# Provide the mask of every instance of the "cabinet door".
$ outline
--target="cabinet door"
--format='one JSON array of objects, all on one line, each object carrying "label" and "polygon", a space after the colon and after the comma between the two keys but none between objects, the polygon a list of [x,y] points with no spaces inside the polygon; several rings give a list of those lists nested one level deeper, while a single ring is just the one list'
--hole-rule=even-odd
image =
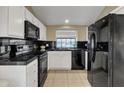
[{"label": "cabinet door", "polygon": [[70,70],[71,68],[71,51],[56,51],[56,56],[55,61],[56,67],[57,69],[66,70]]},{"label": "cabinet door", "polygon": [[54,67],[54,69],[58,69],[56,70],[61,69],[62,69],[62,59],[61,61],[62,58],[60,54],[61,53],[55,52],[54,53],[54,57],[53,61],[54,65],[53,63]]},{"label": "cabinet door", "polygon": [[54,60],[55,57],[54,52],[50,51],[48,53],[48,70],[56,68],[55,67],[55,63],[54,65],[55,61],[54,63],[55,58]]},{"label": "cabinet door", "polygon": [[26,87],[26,66],[25,65],[21,66],[23,65],[10,65],[12,66],[8,65],[0,65],[0,80],[7,80],[9,84],[9,87]]},{"label": "cabinet door", "polygon": [[40,31],[40,40],[43,40],[43,25],[40,21],[39,25]]},{"label": "cabinet door", "polygon": [[13,36],[19,38],[17,37],[21,38],[24,38],[24,7],[22,6],[16,6],[18,7],[14,6],[12,7],[11,5],[9,8],[9,27],[8,34],[9,36]]},{"label": "cabinet door", "polygon": [[43,25],[43,40],[46,41],[46,27],[47,26]]},{"label": "cabinet door", "polygon": [[39,27],[39,21],[34,15],[33,17],[33,24],[38,27]]},{"label": "cabinet door", "polygon": [[32,23],[33,23],[33,15],[29,10],[25,8],[25,20],[27,20]]},{"label": "cabinet door", "polygon": [[71,51],[64,51],[64,53],[63,51],[61,55],[62,57],[61,61],[62,59],[62,68],[65,69],[71,70],[71,62],[72,64],[71,57],[72,59],[71,55]]},{"label": "cabinet door", "polygon": [[59,54],[55,51],[52,51],[48,52],[48,69],[60,69],[61,67],[61,59],[59,58],[61,58]]},{"label": "cabinet door", "polygon": [[6,37],[7,36],[8,26],[8,11],[9,7],[1,6],[0,9],[0,37]]},{"label": "cabinet door", "polygon": [[30,87],[37,87],[38,85],[38,60],[37,59],[35,60],[29,64],[27,66],[27,86]]},{"label": "cabinet door", "polygon": [[71,69],[71,51],[50,51],[48,54],[48,68],[50,69],[54,69],[58,70],[58,69],[62,70],[66,70],[64,69],[69,70]]},{"label": "cabinet door", "polygon": [[36,26],[39,27],[39,21],[29,10],[25,8],[25,20],[27,20]]},{"label": "cabinet door", "polygon": [[45,41],[46,39],[46,26],[41,23],[40,25],[42,26],[40,26],[41,32],[41,40]]}]

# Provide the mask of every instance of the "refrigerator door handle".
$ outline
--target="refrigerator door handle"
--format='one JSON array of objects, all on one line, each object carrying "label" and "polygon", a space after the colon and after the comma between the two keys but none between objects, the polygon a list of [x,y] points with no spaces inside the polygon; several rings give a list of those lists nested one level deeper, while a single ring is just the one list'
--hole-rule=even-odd
[{"label": "refrigerator door handle", "polygon": [[95,62],[96,52],[97,43],[96,40],[96,34],[94,33],[92,33],[90,37],[90,43],[89,44],[90,48],[89,46],[90,50],[89,48],[90,54],[90,60],[93,62]]}]

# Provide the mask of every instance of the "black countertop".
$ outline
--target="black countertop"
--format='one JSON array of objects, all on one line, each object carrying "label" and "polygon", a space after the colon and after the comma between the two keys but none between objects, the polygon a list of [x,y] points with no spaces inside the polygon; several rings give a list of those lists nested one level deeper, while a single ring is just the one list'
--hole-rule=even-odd
[{"label": "black countertop", "polygon": [[40,55],[44,53],[45,52],[47,52],[45,51],[43,52],[36,52],[38,53],[34,52],[36,53],[32,52],[27,54],[20,55],[16,57],[11,59],[7,58],[0,58],[0,65],[26,65],[30,63],[37,58],[38,58],[38,55]]},{"label": "black countertop", "polygon": [[49,49],[46,51],[41,51],[43,52],[40,51],[27,53],[27,54],[20,55],[12,59],[7,58],[9,59],[5,58],[0,58],[0,65],[27,65],[28,64],[37,58],[38,58],[38,56],[43,54],[44,52],[51,51],[81,51],[79,50],[83,51],[81,50],[86,51],[84,49],[78,48],[74,48],[64,49],[60,49],[54,48],[56,49]]},{"label": "black countertop", "polygon": [[37,58],[37,56],[32,56],[32,58],[28,58],[24,60],[25,56],[23,56],[19,58],[17,57],[18,58],[8,59],[4,59],[0,60],[0,65],[27,65],[28,64]]},{"label": "black countertop", "polygon": [[73,51],[84,50],[85,52],[85,49],[77,48],[73,48],[61,49],[53,48],[55,49],[48,49],[48,51]]}]

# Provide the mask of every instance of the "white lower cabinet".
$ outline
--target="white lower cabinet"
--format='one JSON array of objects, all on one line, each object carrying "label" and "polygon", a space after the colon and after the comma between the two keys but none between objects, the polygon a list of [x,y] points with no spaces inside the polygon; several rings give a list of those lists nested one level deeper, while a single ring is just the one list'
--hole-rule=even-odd
[{"label": "white lower cabinet", "polygon": [[37,87],[38,85],[38,67],[37,69],[38,65],[38,60],[36,59],[34,60],[30,63],[27,65],[0,65],[0,80],[7,80],[9,84],[10,87],[27,87],[25,86],[30,87]]},{"label": "white lower cabinet", "polygon": [[48,54],[48,70],[71,70],[71,51],[49,51]]},{"label": "white lower cabinet", "polygon": [[37,60],[34,60],[33,62],[28,65],[27,66],[27,86],[33,87],[37,87],[38,85],[38,64]]}]

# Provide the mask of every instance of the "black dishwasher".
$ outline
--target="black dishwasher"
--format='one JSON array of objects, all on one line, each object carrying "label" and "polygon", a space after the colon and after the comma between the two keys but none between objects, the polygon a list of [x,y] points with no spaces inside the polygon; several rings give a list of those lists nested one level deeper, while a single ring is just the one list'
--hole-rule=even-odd
[{"label": "black dishwasher", "polygon": [[70,69],[75,70],[81,70],[85,69],[85,51],[81,50],[72,50],[72,68]]}]

